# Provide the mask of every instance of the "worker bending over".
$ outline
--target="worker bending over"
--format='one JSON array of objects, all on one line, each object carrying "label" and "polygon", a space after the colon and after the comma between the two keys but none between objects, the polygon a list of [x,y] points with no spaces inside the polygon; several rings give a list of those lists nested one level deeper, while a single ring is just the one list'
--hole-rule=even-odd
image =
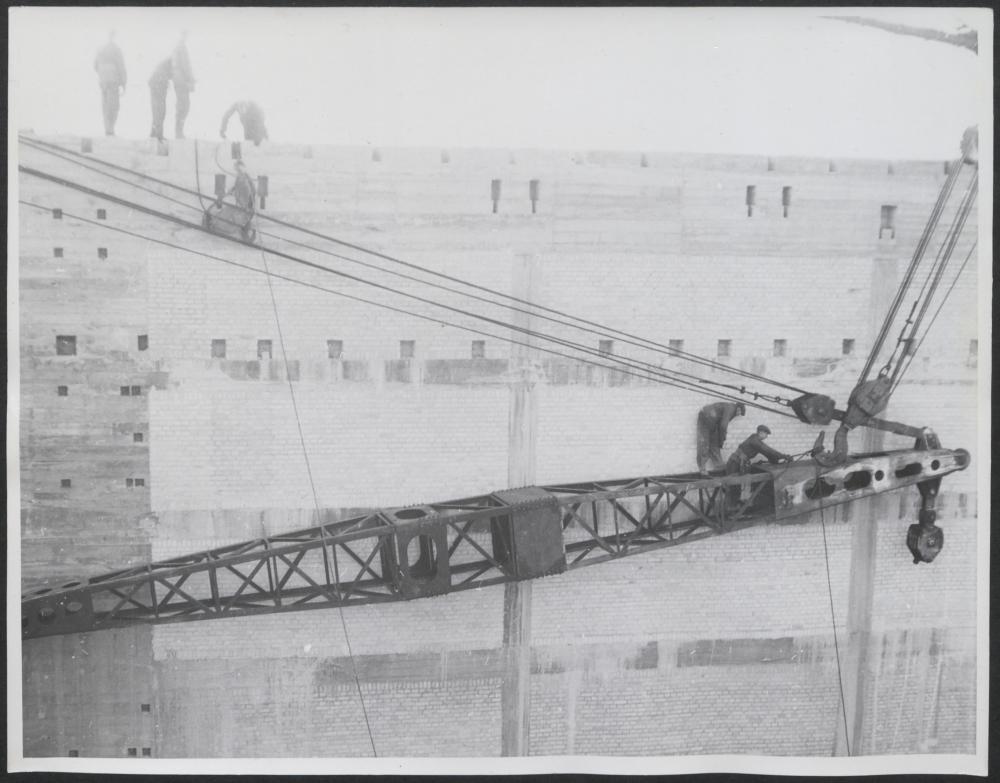
[{"label": "worker bending over", "polygon": [[255,146],[259,146],[263,140],[267,139],[268,135],[265,123],[264,113],[260,106],[254,102],[245,100],[236,102],[223,114],[220,130],[220,137],[225,139],[230,118],[236,112],[244,129],[244,139],[253,142]]},{"label": "worker bending over", "polygon": [[710,465],[714,468],[723,468],[723,461],[721,450],[725,444],[729,424],[735,417],[745,415],[746,411],[745,405],[741,402],[736,403],[718,402],[703,407],[699,412],[697,422],[697,464],[699,472],[704,476],[708,475]]},{"label": "worker bending over", "polygon": [[236,204],[241,208],[248,212],[252,215],[255,211],[256,188],[252,179],[247,172],[246,167],[242,160],[237,160],[235,164],[235,171],[236,175],[233,187],[228,191],[226,195],[232,195]]}]

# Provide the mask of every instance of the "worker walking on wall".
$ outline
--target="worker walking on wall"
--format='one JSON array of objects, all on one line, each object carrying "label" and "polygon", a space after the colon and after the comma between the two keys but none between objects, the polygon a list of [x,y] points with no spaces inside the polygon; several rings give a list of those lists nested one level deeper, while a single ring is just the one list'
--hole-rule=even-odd
[{"label": "worker walking on wall", "polygon": [[175,138],[184,139],[184,124],[190,108],[190,94],[195,88],[195,78],[192,70],[186,42],[188,33],[184,31],[171,56],[172,77],[176,99],[175,116]]},{"label": "worker walking on wall", "polygon": [[163,129],[166,113],[166,96],[172,73],[172,60],[168,57],[157,65],[149,80],[152,117],[152,124],[150,137],[163,141]]},{"label": "worker walking on wall", "polygon": [[[750,472],[752,459],[759,455],[763,456],[772,464],[791,461],[792,457],[776,450],[769,446],[764,442],[772,432],[766,425],[759,425],[754,433],[744,440],[729,458],[726,464],[726,475],[742,475]],[[737,484],[727,487],[727,497],[730,508],[738,505],[741,487]]]},{"label": "worker walking on wall", "polygon": [[745,415],[746,411],[745,405],[741,402],[733,403],[719,402],[705,406],[699,411],[697,421],[697,464],[700,475],[708,475],[710,464],[712,468],[720,468],[724,465],[721,450],[725,444],[729,424],[735,417]]},{"label": "worker walking on wall", "polygon": [[120,106],[120,95],[124,93],[127,81],[127,74],[122,51],[115,41],[116,33],[112,30],[109,35],[109,41],[97,51],[94,63],[94,68],[97,73],[102,97],[102,110],[106,136],[113,136]]},{"label": "worker walking on wall", "polygon": [[245,140],[252,141],[256,147],[268,138],[263,109],[253,101],[243,100],[233,103],[223,115],[220,130],[220,137],[225,139],[230,118],[234,113],[238,114],[239,119],[243,127]]}]

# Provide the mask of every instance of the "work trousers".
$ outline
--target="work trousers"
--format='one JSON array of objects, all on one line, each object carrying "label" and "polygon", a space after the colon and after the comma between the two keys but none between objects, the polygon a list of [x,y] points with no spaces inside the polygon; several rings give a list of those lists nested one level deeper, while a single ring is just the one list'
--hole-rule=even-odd
[{"label": "work trousers", "polygon": [[167,82],[162,84],[150,84],[152,119],[151,137],[163,140],[163,129],[166,113]]},{"label": "work trousers", "polygon": [[722,443],[720,439],[717,422],[710,420],[699,414],[697,425],[697,468],[702,472],[720,467],[723,462],[721,454]]},{"label": "work trousers", "polygon": [[175,137],[179,139],[184,137],[184,125],[190,109],[190,90],[175,83],[174,88],[176,97],[175,120]]},{"label": "work trousers", "polygon": [[119,94],[120,88],[118,84],[101,84],[102,102],[102,107],[105,135],[114,135],[115,127],[120,107]]}]

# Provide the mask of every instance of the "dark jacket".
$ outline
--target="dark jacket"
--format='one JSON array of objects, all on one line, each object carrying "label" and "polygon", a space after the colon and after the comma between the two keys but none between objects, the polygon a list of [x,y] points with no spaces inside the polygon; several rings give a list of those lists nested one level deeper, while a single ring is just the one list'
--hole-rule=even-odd
[{"label": "dark jacket", "polygon": [[175,48],[171,56],[172,74],[175,89],[194,91],[195,78],[193,73],[187,48],[185,43],[181,42]]},{"label": "dark jacket", "polygon": [[770,447],[755,433],[742,442],[730,459],[736,459],[747,463],[758,455],[763,455],[770,463],[775,464],[789,458],[788,456]]},{"label": "dark jacket", "polygon": [[699,412],[698,417],[699,428],[708,435],[713,446],[721,447],[725,443],[728,427],[733,418],[737,416],[737,403],[719,402],[704,406]]},{"label": "dark jacket", "polygon": [[160,62],[154,70],[149,80],[150,87],[160,87],[165,89],[172,76],[172,62],[171,58],[167,58]]},{"label": "dark jacket", "polygon": [[127,82],[127,74],[121,49],[112,41],[108,41],[97,53],[94,63],[94,67],[97,72],[99,80],[101,86],[125,86]]},{"label": "dark jacket", "polygon": [[222,118],[220,129],[220,135],[225,136],[231,116],[237,113],[244,130],[244,139],[252,141],[257,145],[269,137],[265,123],[264,113],[260,106],[252,101],[237,101],[227,109]]}]

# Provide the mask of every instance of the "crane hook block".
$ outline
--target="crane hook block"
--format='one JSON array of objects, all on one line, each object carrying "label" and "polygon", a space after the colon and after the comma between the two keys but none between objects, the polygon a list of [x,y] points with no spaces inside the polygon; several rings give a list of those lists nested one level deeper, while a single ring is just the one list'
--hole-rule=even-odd
[{"label": "crane hook block", "polygon": [[835,401],[830,397],[820,394],[806,394],[790,402],[790,406],[800,420],[808,424],[825,425],[829,424],[832,420],[836,405]]},{"label": "crane hook block", "polygon": [[872,380],[858,384],[851,393],[843,422],[849,428],[863,425],[870,419],[885,409],[892,390],[892,380],[887,376],[880,376]]}]

